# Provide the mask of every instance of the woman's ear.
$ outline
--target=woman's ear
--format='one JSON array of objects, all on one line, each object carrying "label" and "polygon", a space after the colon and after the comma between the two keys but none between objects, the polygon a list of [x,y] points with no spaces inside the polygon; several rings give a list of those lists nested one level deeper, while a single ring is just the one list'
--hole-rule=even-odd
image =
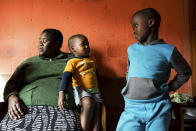
[{"label": "woman's ear", "polygon": [[149,27],[153,27],[155,23],[155,20],[153,19],[149,19],[148,21],[148,25]]},{"label": "woman's ear", "polygon": [[59,50],[62,46],[63,45],[59,43],[61,42],[57,42],[57,43]]}]

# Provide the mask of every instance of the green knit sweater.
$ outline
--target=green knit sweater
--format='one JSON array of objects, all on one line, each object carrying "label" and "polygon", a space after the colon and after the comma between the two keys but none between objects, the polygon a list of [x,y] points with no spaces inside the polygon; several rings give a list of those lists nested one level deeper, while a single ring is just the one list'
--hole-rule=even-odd
[{"label": "green knit sweater", "polygon": [[[10,95],[14,94],[18,95],[21,100],[26,104],[24,105],[58,105],[58,91],[62,77],[63,72],[66,62],[67,59],[70,54],[68,54],[60,53],[59,55],[52,59],[45,58],[42,56],[35,56],[28,59],[21,63],[17,68],[14,73],[8,81],[5,88],[4,93],[4,99],[7,100],[7,99]],[[69,91],[66,97],[68,99],[68,103],[67,108],[72,107],[70,108],[75,108],[75,106],[73,96],[72,88],[69,88]]]}]

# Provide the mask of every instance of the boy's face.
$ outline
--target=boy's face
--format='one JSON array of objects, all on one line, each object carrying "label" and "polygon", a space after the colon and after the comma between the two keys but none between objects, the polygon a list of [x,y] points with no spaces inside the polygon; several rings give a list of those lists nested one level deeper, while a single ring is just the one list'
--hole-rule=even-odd
[{"label": "boy's face", "polygon": [[143,17],[140,15],[137,15],[133,16],[133,17],[131,22],[132,26],[134,32],[133,32],[136,39],[138,41],[142,44],[146,42],[150,34],[150,27],[148,25],[148,20],[147,20]]},{"label": "boy's face", "polygon": [[87,43],[83,38],[77,37],[79,38],[75,38],[74,37],[73,42],[71,46],[71,50],[73,54],[77,57],[88,57],[90,52],[90,49],[88,41]]},{"label": "boy's face", "polygon": [[47,33],[43,33],[40,35],[38,47],[39,51],[39,54],[45,57],[52,57],[50,56],[57,52],[59,51],[59,47],[58,43],[54,41],[51,39],[50,35],[47,34]]}]

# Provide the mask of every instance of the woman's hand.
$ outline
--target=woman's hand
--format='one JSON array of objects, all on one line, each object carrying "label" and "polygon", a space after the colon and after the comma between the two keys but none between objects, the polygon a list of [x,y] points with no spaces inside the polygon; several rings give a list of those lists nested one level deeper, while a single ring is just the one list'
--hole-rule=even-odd
[{"label": "woman's hand", "polygon": [[11,95],[10,97],[9,95],[8,102],[8,113],[11,119],[16,119],[14,120],[21,118],[24,114],[23,110],[24,111],[27,110],[27,107],[19,101],[19,98],[15,95]]},{"label": "woman's hand", "polygon": [[64,110],[64,102],[66,102],[65,99],[65,95],[64,91],[59,91],[58,105],[61,110]]}]

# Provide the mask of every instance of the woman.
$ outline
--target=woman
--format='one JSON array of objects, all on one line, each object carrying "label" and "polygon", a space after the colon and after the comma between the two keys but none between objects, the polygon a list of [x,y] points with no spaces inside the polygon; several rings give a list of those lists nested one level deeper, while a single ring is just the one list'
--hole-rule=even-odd
[{"label": "woman", "polygon": [[65,108],[62,112],[58,107],[58,89],[61,81],[65,63],[69,54],[63,53],[60,50],[62,45],[63,37],[60,31],[53,29],[46,29],[40,34],[39,45],[39,55],[29,58],[20,64],[17,68],[14,73],[8,81],[5,88],[4,93],[4,98],[8,103],[8,113],[0,123],[0,130],[15,130],[19,129],[28,130],[74,130],[81,130],[79,118],[79,115],[76,109],[72,95],[71,87],[67,96],[68,102],[65,106]]}]

